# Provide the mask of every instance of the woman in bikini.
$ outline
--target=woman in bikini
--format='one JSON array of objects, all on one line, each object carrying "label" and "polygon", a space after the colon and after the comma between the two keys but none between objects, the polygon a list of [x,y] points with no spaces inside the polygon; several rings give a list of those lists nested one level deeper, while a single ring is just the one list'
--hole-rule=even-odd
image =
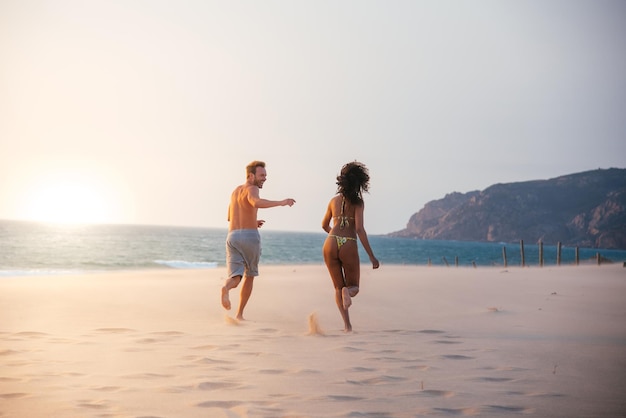
[{"label": "woman in bikini", "polygon": [[[368,191],[369,185],[369,174],[367,168],[361,163],[354,161],[343,166],[340,174],[337,178],[337,194],[330,201],[322,222],[322,228],[329,234],[323,245],[323,256],[335,289],[335,299],[345,325],[345,332],[352,332],[348,309],[352,303],[351,299],[359,292],[360,264],[357,242],[358,237],[368,255],[374,269],[379,268],[379,262],[374,255],[369,243],[363,220],[364,208],[362,193]],[[333,224],[332,229],[330,223],[332,218]]]}]

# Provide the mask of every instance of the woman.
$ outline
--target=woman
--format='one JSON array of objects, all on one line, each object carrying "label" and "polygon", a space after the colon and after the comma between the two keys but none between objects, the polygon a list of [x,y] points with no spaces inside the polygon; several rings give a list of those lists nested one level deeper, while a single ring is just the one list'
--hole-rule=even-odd
[{"label": "woman", "polygon": [[[322,222],[322,228],[329,234],[324,243],[323,250],[324,259],[335,288],[335,299],[345,325],[345,332],[352,332],[348,309],[352,303],[351,299],[359,292],[360,268],[360,263],[356,238],[358,237],[368,255],[374,269],[379,268],[379,262],[374,255],[369,243],[363,220],[364,208],[362,193],[368,191],[369,185],[369,176],[367,168],[361,163],[354,161],[343,166],[340,174],[337,178],[337,194],[330,201]],[[329,226],[332,218],[334,227]]]}]

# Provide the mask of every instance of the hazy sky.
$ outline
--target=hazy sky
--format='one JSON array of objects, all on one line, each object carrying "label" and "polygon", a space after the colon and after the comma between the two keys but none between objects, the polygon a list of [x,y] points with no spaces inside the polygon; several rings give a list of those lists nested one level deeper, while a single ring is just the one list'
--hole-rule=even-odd
[{"label": "hazy sky", "polygon": [[495,183],[544,179],[597,168],[626,167],[626,0],[426,1],[268,1],[0,0],[0,219],[74,219],[104,222],[227,227],[226,214],[230,191],[245,180],[244,165],[256,158],[267,162],[268,180],[260,195],[269,199],[296,198],[295,207],[260,210],[268,230],[321,231],[320,223],[328,201],[336,191],[335,178],[344,163],[359,159],[371,169],[371,189],[366,198],[366,230],[373,235],[404,229],[410,216],[430,201],[455,191],[481,190]]}]

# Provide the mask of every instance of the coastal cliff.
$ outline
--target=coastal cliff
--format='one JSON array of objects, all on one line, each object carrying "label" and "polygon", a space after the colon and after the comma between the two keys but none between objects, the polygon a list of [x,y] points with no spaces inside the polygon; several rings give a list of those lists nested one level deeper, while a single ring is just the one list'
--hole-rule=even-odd
[{"label": "coastal cliff", "polygon": [[484,190],[465,193],[452,192],[441,199],[429,202],[418,212],[411,216],[405,229],[389,234],[391,236],[412,238],[488,242],[512,242],[522,240],[529,243],[543,242],[551,246],[561,241],[562,245],[614,249],[626,249],[626,169],[609,168],[567,175],[551,179],[492,185]]}]

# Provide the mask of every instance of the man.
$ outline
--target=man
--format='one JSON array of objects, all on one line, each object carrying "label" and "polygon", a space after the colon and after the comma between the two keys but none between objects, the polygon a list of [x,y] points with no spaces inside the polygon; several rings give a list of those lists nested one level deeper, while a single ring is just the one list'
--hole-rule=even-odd
[{"label": "man", "polygon": [[226,242],[226,253],[228,273],[228,278],[221,291],[221,301],[224,308],[230,310],[231,306],[229,298],[229,291],[237,287],[245,274],[245,279],[240,294],[240,301],[236,319],[243,320],[243,311],[251,295],[254,277],[258,275],[258,266],[261,250],[259,229],[266,221],[257,219],[257,212],[259,208],[268,208],[280,206],[291,206],[295,203],[294,199],[289,198],[279,201],[274,201],[260,198],[259,192],[267,178],[265,163],[261,161],[253,161],[246,168],[247,181],[235,189],[231,196],[228,212],[229,230]]}]

